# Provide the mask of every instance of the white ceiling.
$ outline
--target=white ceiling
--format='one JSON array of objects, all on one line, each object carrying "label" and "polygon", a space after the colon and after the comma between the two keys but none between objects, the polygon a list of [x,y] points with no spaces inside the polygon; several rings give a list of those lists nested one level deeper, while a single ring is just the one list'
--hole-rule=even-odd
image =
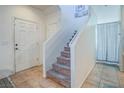
[{"label": "white ceiling", "polygon": [[39,9],[46,15],[50,14],[51,13],[60,12],[59,7],[56,5],[31,5],[31,7],[38,9]]},{"label": "white ceiling", "polygon": [[55,6],[53,5],[32,5],[32,7],[42,10],[42,11],[50,7]]},{"label": "white ceiling", "polygon": [[103,22],[101,23],[106,22],[112,21],[110,22],[114,21],[118,21],[120,18],[120,6],[118,5],[94,5],[93,7],[95,14],[96,14],[98,23],[99,23]]}]

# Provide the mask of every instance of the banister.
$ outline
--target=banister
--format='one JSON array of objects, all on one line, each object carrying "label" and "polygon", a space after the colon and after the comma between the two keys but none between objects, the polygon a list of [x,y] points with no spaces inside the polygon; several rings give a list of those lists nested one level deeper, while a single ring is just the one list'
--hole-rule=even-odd
[{"label": "banister", "polygon": [[75,29],[75,34],[71,41],[69,43],[69,47],[70,47],[76,37],[78,33],[77,29],[76,31]]}]

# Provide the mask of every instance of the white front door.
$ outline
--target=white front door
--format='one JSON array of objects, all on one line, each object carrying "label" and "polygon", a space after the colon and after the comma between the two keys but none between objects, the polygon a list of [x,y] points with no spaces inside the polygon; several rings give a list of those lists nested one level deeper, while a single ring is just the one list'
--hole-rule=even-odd
[{"label": "white front door", "polygon": [[18,19],[15,19],[15,64],[16,72],[27,69],[31,67],[35,66],[39,64],[39,53],[40,55],[39,51],[40,47],[38,41],[39,43],[37,29],[37,24],[32,22],[22,20]]}]

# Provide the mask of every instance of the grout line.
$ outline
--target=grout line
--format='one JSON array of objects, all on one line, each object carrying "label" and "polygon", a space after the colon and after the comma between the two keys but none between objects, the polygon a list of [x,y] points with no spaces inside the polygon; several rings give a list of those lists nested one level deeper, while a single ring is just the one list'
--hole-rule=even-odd
[{"label": "grout line", "polygon": [[[120,88],[120,86],[119,73],[118,74],[119,70],[117,70],[114,66],[113,68],[116,75],[115,74],[115,78],[117,78],[117,84],[119,84],[118,88],[119,86]],[[103,65],[101,73],[101,81],[100,79],[99,88],[102,80],[102,78],[103,74],[102,74],[104,70],[104,65]]]},{"label": "grout line", "polygon": [[101,80],[102,82],[102,78],[103,66],[105,65],[101,64],[102,66],[100,73],[100,80],[98,86],[98,88],[100,88]]},{"label": "grout line", "polygon": [[9,77],[7,77],[10,82],[13,86],[13,88],[17,88],[16,87],[11,78]]},{"label": "grout line", "polygon": [[117,81],[118,79],[119,88],[121,88],[120,79],[120,73],[119,75],[120,72],[118,68],[118,72],[116,69]]}]

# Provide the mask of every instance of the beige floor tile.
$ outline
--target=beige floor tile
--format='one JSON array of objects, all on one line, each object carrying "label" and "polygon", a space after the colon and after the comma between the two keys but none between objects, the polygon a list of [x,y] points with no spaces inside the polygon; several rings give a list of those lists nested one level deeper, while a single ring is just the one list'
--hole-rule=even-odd
[{"label": "beige floor tile", "polygon": [[95,66],[95,68],[99,68],[97,69],[102,70],[103,66],[103,64],[97,63]]},{"label": "beige floor tile", "polygon": [[120,85],[120,88],[124,88],[124,77],[123,79],[119,79],[120,83],[119,81]]},{"label": "beige floor tile", "polygon": [[118,83],[114,83],[110,81],[106,80],[101,80],[100,85],[99,87],[102,88],[118,88],[119,86],[119,84]]},{"label": "beige floor tile", "polygon": [[83,85],[82,84],[82,88],[98,88],[99,84],[96,84],[96,82],[85,81]]},{"label": "beige floor tile", "polygon": [[124,83],[123,80],[120,84],[119,79],[119,74],[120,76],[120,77],[124,77],[124,73],[119,73],[119,70],[117,66],[113,66],[104,64],[96,64],[95,68],[93,70],[90,74],[85,82],[82,87],[90,87],[88,88],[93,87],[100,87],[101,89],[101,87],[105,88],[116,87],[114,88],[119,87],[121,87],[119,86],[124,87]]},{"label": "beige floor tile", "polygon": [[87,81],[95,83],[99,83],[100,81],[100,77],[96,75],[90,75],[87,79]]},{"label": "beige floor tile", "polygon": [[48,79],[42,79],[40,83],[40,85],[44,87],[45,88],[60,88],[61,87],[62,89],[63,86],[57,83],[52,80]]},{"label": "beige floor tile", "polygon": [[[106,88],[111,88],[122,87],[123,89],[124,85],[124,72],[120,72],[118,68],[119,67],[113,66],[102,64],[96,64],[96,66],[95,67],[87,78],[82,86],[82,88],[96,88],[100,87],[101,89],[101,87]],[[43,78],[43,73],[42,66],[36,66],[38,67],[34,67],[30,69],[29,69],[19,72],[14,75],[11,76],[12,80],[16,87],[23,88],[64,88],[63,86],[57,83],[52,80],[47,78]]]},{"label": "beige floor tile", "polygon": [[18,88],[32,88],[32,86],[27,82],[29,81],[25,81],[20,83],[15,83],[15,86]]},{"label": "beige floor tile", "polygon": [[62,89],[63,86],[51,80],[46,78],[47,79],[43,78],[42,66],[36,66],[38,67],[34,67],[23,71],[19,72],[14,75],[11,76],[11,78],[16,87],[21,88],[55,88],[59,87],[60,88],[61,87]]},{"label": "beige floor tile", "polygon": [[124,77],[124,72],[118,72],[119,78],[123,79]]}]

